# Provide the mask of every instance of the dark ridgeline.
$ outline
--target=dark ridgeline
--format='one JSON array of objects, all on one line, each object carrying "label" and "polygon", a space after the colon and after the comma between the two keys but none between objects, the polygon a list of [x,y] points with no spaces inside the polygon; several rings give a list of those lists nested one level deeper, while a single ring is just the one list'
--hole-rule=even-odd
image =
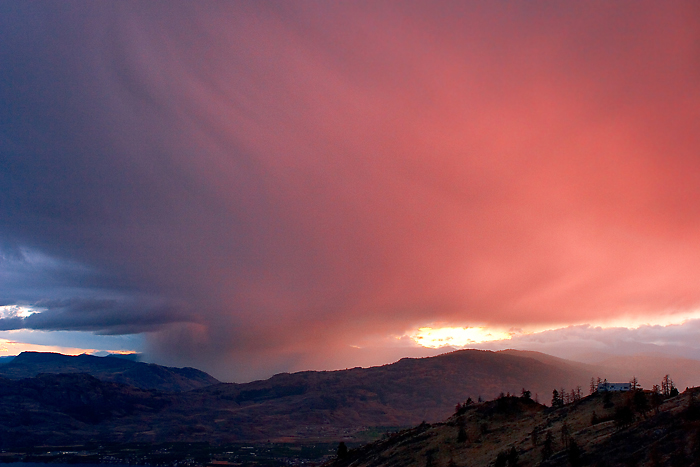
[{"label": "dark ridgeline", "polygon": [[55,353],[31,352],[23,352],[8,363],[0,367],[0,376],[10,379],[32,378],[42,373],[56,374],[65,373],[85,373],[91,375],[100,380],[125,384],[142,389],[154,389],[166,392],[180,392],[200,388],[219,383],[217,379],[202,371],[192,368],[176,368],[144,363],[125,358],[113,356],[101,357],[86,355],[71,356]]},{"label": "dark ridgeline", "polygon": [[[44,374],[27,380],[2,382],[8,393],[0,399],[0,448],[13,447],[28,430],[48,444],[78,444],[90,441],[139,442],[200,442],[223,443],[241,441],[293,440],[329,440],[348,439],[357,442],[372,439],[382,427],[407,427],[424,421],[436,422],[454,413],[454,401],[494,397],[503,390],[520,393],[523,387],[531,388],[532,397],[552,386],[587,381],[591,373],[559,359],[546,363],[510,352],[464,350],[429,358],[403,359],[391,365],[335,371],[311,371],[277,375],[267,380],[241,384],[215,384],[177,393],[151,389],[155,375],[169,375],[169,389],[187,372],[193,371],[207,382],[214,378],[196,370],[174,369],[115,358],[24,353],[2,368],[0,372],[15,378]],[[86,372],[95,377],[82,380],[68,393],[65,389],[66,373]],[[116,384],[125,381],[138,381],[140,392],[135,387]],[[66,404],[54,402],[54,398],[66,399]],[[27,391],[21,388],[30,387],[41,389]]]}]

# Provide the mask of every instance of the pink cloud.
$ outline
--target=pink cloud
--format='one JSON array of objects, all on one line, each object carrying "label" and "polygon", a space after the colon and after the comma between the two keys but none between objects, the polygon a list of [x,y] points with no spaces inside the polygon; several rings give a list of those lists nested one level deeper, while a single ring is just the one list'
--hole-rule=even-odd
[{"label": "pink cloud", "polygon": [[[80,44],[78,52],[56,51],[82,71],[65,70],[66,77],[92,85],[72,111],[91,115],[67,147],[103,156],[66,161],[66,165],[106,175],[107,192],[97,183],[66,197],[67,207],[77,198],[94,207],[77,236],[63,233],[52,253],[72,257],[118,276],[129,287],[167,301],[179,318],[152,335],[152,352],[186,363],[257,361],[275,369],[310,365],[318,350],[342,359],[357,336],[387,336],[434,321],[512,326],[584,323],[619,314],[651,315],[671,309],[687,310],[700,304],[699,277],[700,135],[695,129],[700,101],[697,53],[699,23],[694,3],[490,4],[433,3],[395,4],[367,2],[343,5],[320,3],[277,5],[253,3],[196,6],[184,3],[168,9],[131,3],[91,9],[79,35],[65,39]],[[35,230],[15,235],[46,249],[52,243]]]}]

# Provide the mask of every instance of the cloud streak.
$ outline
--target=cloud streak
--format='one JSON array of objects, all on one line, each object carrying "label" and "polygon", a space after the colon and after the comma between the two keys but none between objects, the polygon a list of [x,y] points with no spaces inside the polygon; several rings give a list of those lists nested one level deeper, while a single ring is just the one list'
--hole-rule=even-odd
[{"label": "cloud streak", "polygon": [[[16,282],[0,287],[2,303],[50,304],[43,313],[0,321],[1,327],[147,334],[152,355],[245,378],[312,365],[320,348],[341,360],[354,341],[404,332],[435,321],[465,325],[570,325],[626,314],[642,316],[697,307],[699,301],[700,166],[696,123],[700,106],[697,6],[691,2],[629,3],[466,5],[456,2],[375,3],[282,5],[262,2],[227,4],[0,3],[0,164],[0,236],[5,254],[0,273]],[[55,266],[35,265],[32,276],[23,251],[53,259]]]}]

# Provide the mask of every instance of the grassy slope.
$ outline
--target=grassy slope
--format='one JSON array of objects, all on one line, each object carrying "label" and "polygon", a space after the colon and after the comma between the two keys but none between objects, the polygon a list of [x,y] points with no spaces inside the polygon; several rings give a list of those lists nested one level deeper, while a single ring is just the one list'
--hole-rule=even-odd
[{"label": "grassy slope", "polygon": [[[646,417],[639,415],[630,426],[621,427],[612,419],[592,425],[591,421],[594,411],[599,419],[612,418],[616,410],[629,402],[630,394],[617,394],[612,399],[613,406],[605,409],[603,396],[595,395],[556,410],[526,401],[510,398],[474,405],[465,414],[451,417],[443,423],[420,426],[394,434],[374,443],[350,451],[347,457],[327,463],[327,467],[400,466],[457,466],[484,467],[494,465],[498,453],[514,447],[518,455],[518,466],[572,466],[562,436],[563,426],[583,452],[579,465],[601,466],[687,466],[700,465],[700,405],[693,401],[700,393],[699,389],[692,389],[663,403],[657,412],[650,411]],[[553,439],[553,455],[544,463],[542,457],[543,445],[547,432],[551,432]],[[467,442],[460,443],[457,438],[460,425],[465,425],[468,436]],[[537,445],[533,441],[532,431],[538,431]]]}]

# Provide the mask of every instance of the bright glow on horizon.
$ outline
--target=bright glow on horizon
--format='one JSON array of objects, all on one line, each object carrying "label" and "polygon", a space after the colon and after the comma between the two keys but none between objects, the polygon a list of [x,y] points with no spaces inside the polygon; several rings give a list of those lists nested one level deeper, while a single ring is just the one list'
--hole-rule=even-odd
[{"label": "bright glow on horizon", "polygon": [[471,344],[499,340],[506,340],[511,338],[511,334],[505,332],[493,330],[483,327],[445,327],[441,328],[421,327],[415,334],[408,336],[418,344],[424,347],[433,348],[438,348],[447,346],[458,347],[463,347]]},{"label": "bright glow on horizon", "polygon": [[24,351],[45,352],[53,352],[68,355],[92,354],[97,351],[94,349],[87,349],[49,345],[31,344],[13,341],[5,339],[0,339],[0,356],[15,356]]},{"label": "bright glow on horizon", "polygon": [[700,319],[700,310],[679,312],[667,312],[653,317],[629,316],[617,317],[609,320],[575,324],[564,326],[545,326],[537,327],[531,326],[515,331],[511,330],[507,332],[483,326],[469,327],[457,327],[453,326],[437,327],[428,326],[419,328],[415,333],[405,335],[419,345],[428,348],[455,347],[465,347],[484,342],[511,340],[514,336],[535,334],[562,329],[573,326],[589,326],[593,328],[610,329],[618,328],[635,329],[645,326],[658,326],[662,327],[682,325],[692,320]]}]

